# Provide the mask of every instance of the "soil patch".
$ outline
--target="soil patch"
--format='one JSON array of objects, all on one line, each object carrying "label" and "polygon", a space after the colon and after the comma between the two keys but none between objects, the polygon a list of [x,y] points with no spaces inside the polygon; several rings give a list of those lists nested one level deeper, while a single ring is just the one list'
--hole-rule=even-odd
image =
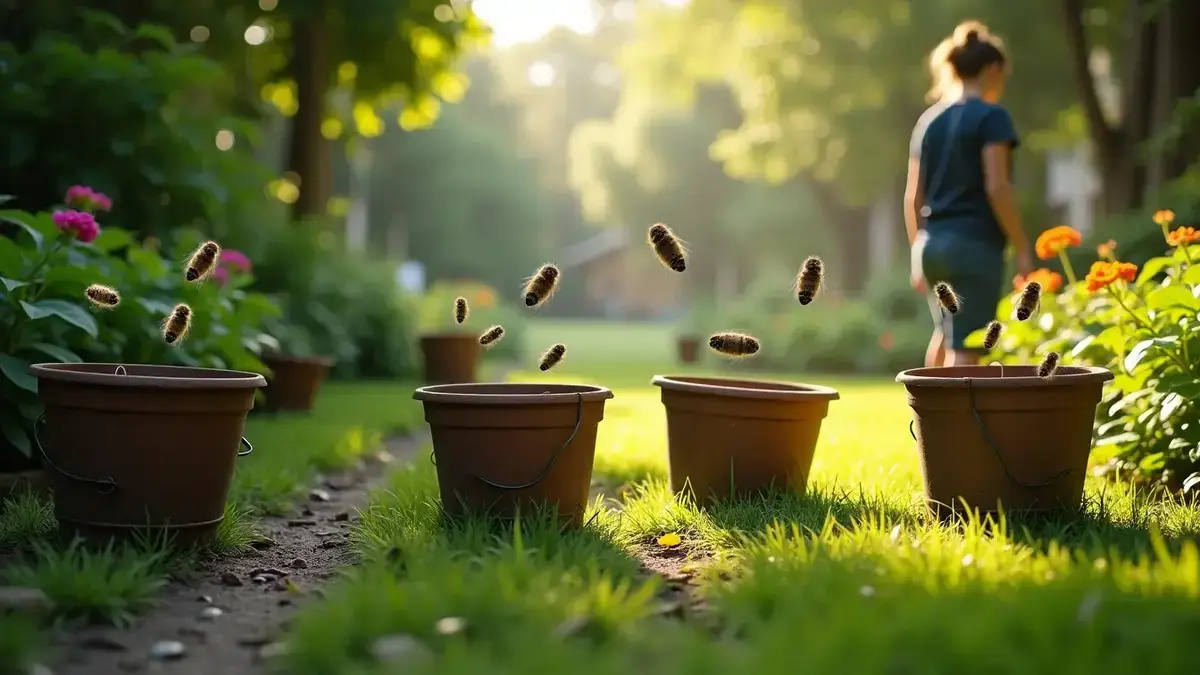
[{"label": "soil patch", "polygon": [[58,675],[113,675],[138,672],[169,673],[183,675],[247,675],[267,672],[270,652],[282,638],[292,616],[302,605],[320,598],[322,586],[342,568],[354,562],[347,536],[357,517],[356,508],[366,506],[369,492],[383,482],[396,463],[409,461],[427,439],[423,434],[388,440],[385,444],[387,462],[374,459],[349,472],[326,476],[313,488],[308,500],[288,516],[264,518],[259,527],[265,537],[251,554],[204,564],[189,580],[169,583],[155,609],[140,617],[128,631],[105,626],[74,629],[57,636],[53,671]]}]

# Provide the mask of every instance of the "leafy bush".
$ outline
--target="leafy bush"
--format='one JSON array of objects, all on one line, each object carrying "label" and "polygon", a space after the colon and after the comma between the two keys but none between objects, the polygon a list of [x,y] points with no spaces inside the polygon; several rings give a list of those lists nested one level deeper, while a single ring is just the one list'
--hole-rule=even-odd
[{"label": "leafy bush", "polygon": [[[0,387],[0,432],[17,455],[0,451],[0,469],[23,465],[32,455],[30,436],[33,421],[40,412],[36,397],[37,381],[26,371],[32,362],[104,362],[171,364],[258,371],[265,369],[254,353],[271,340],[257,328],[266,320],[279,314],[278,308],[262,295],[245,291],[249,278],[232,279],[229,283],[186,283],[180,265],[166,260],[152,248],[136,244],[128,231],[113,227],[99,229],[90,213],[63,210],[52,213],[0,212],[0,219],[19,230],[16,238],[0,238]],[[189,304],[195,317],[186,339],[173,346],[164,343],[159,325],[179,301]],[[105,310],[89,309],[84,290],[95,282],[119,290],[123,299],[117,307]],[[180,236],[170,258],[181,262],[199,241],[199,235]],[[76,221],[65,217],[65,213],[76,213]],[[90,222],[91,227],[72,225]]]},{"label": "leafy bush", "polygon": [[763,274],[747,290],[737,305],[706,322],[716,330],[743,330],[760,338],[764,349],[756,358],[745,361],[745,367],[773,370],[832,373],[892,373],[921,365],[932,328],[923,296],[912,291],[899,277],[882,279],[871,286],[863,298],[849,301],[831,293],[823,293],[814,304],[802,308],[791,294],[779,291],[778,274]]},{"label": "leafy bush", "polygon": [[[216,225],[237,202],[263,200],[263,187],[270,177],[251,155],[249,141],[257,134],[254,125],[228,114],[234,86],[219,64],[174,42],[168,30],[145,24],[132,31],[106,15],[91,12],[92,21],[68,35],[45,32],[32,39],[27,48],[0,41],[0,158],[0,185],[20,200],[11,206],[27,211],[47,210],[57,203],[67,186],[77,183],[92,185],[112,196],[116,202],[113,218],[143,233],[161,236],[177,225]],[[232,131],[237,141],[232,149],[222,151],[213,140],[222,129]]]},{"label": "leafy bush", "polygon": [[[1169,230],[1174,215],[1163,211],[1155,217],[1171,250],[1146,261],[1139,274],[1137,265],[1116,260],[1112,247],[1103,246],[1085,279],[1077,280],[1068,262],[1065,267],[1068,283],[1057,292],[1044,293],[1039,314],[1024,322],[1010,321],[991,358],[1007,363],[1032,363],[1051,350],[1063,355],[1065,362],[1108,367],[1116,376],[1104,399],[1097,426],[1097,447],[1106,447],[1115,455],[1106,468],[1127,470],[1140,480],[1157,480],[1173,488],[1194,489],[1200,486],[1200,426],[1196,422],[1200,380],[1200,267],[1192,264],[1200,259],[1200,233],[1186,227]],[[999,303],[997,319],[1009,321],[1017,293]],[[982,344],[981,332],[968,337],[970,344]]]},{"label": "leafy bush", "polygon": [[279,340],[281,351],[299,356],[322,355],[335,357],[334,375],[340,377],[410,377],[416,372],[414,344],[415,313],[412,300],[404,295],[396,283],[394,267],[387,262],[368,259],[365,255],[345,251],[334,234],[318,222],[288,223],[282,220],[268,220],[231,237],[254,263],[254,290],[273,296],[283,309],[283,316],[266,327]]},{"label": "leafy bush", "polygon": [[[481,282],[466,280],[434,282],[419,300],[418,326],[422,334],[462,332],[480,334],[493,325],[502,325],[505,330],[505,337],[484,353],[489,357],[514,358],[521,354],[524,344],[524,321],[518,309],[500,302],[494,289]],[[456,297],[465,297],[471,312],[466,322],[461,326],[455,323],[454,315]]]}]

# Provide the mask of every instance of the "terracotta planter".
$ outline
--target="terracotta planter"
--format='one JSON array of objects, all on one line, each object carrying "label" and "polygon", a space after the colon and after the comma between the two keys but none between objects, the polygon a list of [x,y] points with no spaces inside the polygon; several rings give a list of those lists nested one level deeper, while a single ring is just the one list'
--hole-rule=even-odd
[{"label": "terracotta planter", "polygon": [[32,365],[29,372],[39,380],[39,396],[46,409],[34,438],[47,468],[61,529],[93,539],[107,539],[150,529],[172,533],[179,544],[208,540],[221,522],[236,458],[253,451],[243,435],[244,422],[257,389],[266,385],[263,376],[254,373],[186,367],[84,363],[68,364],[57,363]]},{"label": "terracotta planter", "polygon": [[428,384],[441,384],[474,383],[482,347],[479,344],[477,335],[466,333],[445,333],[420,336],[420,345],[423,357],[423,381]]},{"label": "terracotta planter", "polygon": [[677,339],[677,351],[679,361],[684,364],[693,364],[697,362],[699,358],[700,340],[694,337],[681,337]]},{"label": "terracotta planter", "polygon": [[895,379],[906,386],[914,416],[910,430],[921,454],[927,504],[934,516],[945,519],[963,511],[963,502],[983,513],[1076,510],[1081,506],[1096,410],[1105,383],[1114,378],[1110,370],[1093,367],[1060,367],[1053,378],[1037,378],[1035,366],[1006,365],[923,368],[902,371]]},{"label": "terracotta planter", "polygon": [[699,501],[751,496],[769,489],[805,490],[822,422],[828,413],[829,402],[840,398],[837,390],[819,386],[766,381],[672,376],[655,376],[651,382],[662,389],[662,401],[667,413],[669,469],[672,490],[678,493],[689,489]]},{"label": "terracotta planter", "polygon": [[598,426],[603,417],[605,401],[614,396],[608,388],[583,385],[550,384],[485,383],[430,386],[417,389],[413,398],[423,402],[426,422],[430,425],[435,463],[444,512],[452,516],[483,513],[510,519],[520,511],[528,512],[545,505],[556,510],[565,525],[580,526],[587,508]]},{"label": "terracotta planter", "polygon": [[267,386],[264,392],[266,409],[274,411],[308,411],[312,409],[316,396],[324,382],[333,363],[333,359],[329,357],[305,357],[281,355],[270,355],[262,358],[262,362],[272,371],[267,380]]}]

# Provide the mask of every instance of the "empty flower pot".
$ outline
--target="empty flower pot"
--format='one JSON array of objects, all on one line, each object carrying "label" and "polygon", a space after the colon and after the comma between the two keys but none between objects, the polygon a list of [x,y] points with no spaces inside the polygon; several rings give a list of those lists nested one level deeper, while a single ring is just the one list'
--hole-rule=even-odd
[{"label": "empty flower pot", "polygon": [[274,411],[308,411],[312,409],[319,391],[324,382],[333,363],[333,359],[329,357],[304,357],[273,354],[262,358],[262,362],[271,370],[271,374],[267,379],[267,386],[264,392],[266,401],[265,408]]},{"label": "empty flower pot", "polygon": [[580,526],[588,501],[598,426],[603,417],[605,402],[614,396],[609,389],[596,386],[561,384],[481,383],[428,386],[417,389],[413,397],[423,403],[426,422],[430,425],[434,457],[443,508],[448,515],[487,514],[507,518],[547,505],[556,509],[564,524]]},{"label": "empty flower pot", "polygon": [[944,520],[963,510],[963,503],[984,513],[1077,510],[1081,505],[1096,412],[1105,383],[1113,379],[1112,373],[1105,368],[1063,366],[1050,378],[1037,378],[1035,365],[984,366],[980,365],[913,369],[900,372],[896,379],[906,387],[914,418],[910,430],[920,452],[927,504],[934,515]]},{"label": "empty flower pot", "polygon": [[180,544],[210,539],[222,519],[236,459],[253,451],[243,436],[245,419],[257,389],[266,385],[263,376],[254,373],[189,367],[84,363],[32,364],[29,372],[39,380],[39,396],[45,409],[34,436],[45,463],[55,503],[55,513],[62,529],[95,539],[126,535],[145,530],[170,532]]},{"label": "empty flower pot", "polygon": [[482,348],[478,341],[478,335],[466,333],[440,333],[420,336],[420,346],[423,358],[423,382],[431,384],[475,383]]},{"label": "empty flower pot", "polygon": [[789,489],[801,493],[805,490],[823,420],[827,414],[830,401],[839,399],[837,390],[819,386],[768,381],[674,376],[655,376],[651,382],[660,388],[667,417],[669,468],[671,488],[676,493],[690,490],[699,501],[751,496],[770,489]]},{"label": "empty flower pot", "polygon": [[700,340],[695,337],[679,337],[677,340],[677,353],[680,362],[684,364],[695,364],[699,359]]}]

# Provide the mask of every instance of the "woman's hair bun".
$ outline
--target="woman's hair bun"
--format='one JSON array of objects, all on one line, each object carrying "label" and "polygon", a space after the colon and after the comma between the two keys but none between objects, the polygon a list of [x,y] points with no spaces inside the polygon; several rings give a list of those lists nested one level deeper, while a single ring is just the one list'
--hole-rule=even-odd
[{"label": "woman's hair bun", "polygon": [[955,46],[962,47],[972,46],[981,42],[989,40],[989,32],[986,26],[980,22],[972,20],[961,22],[956,28],[953,35],[953,42]]},{"label": "woman's hair bun", "polygon": [[972,29],[965,34],[963,45],[969,47],[979,42],[980,38],[979,31]]}]

